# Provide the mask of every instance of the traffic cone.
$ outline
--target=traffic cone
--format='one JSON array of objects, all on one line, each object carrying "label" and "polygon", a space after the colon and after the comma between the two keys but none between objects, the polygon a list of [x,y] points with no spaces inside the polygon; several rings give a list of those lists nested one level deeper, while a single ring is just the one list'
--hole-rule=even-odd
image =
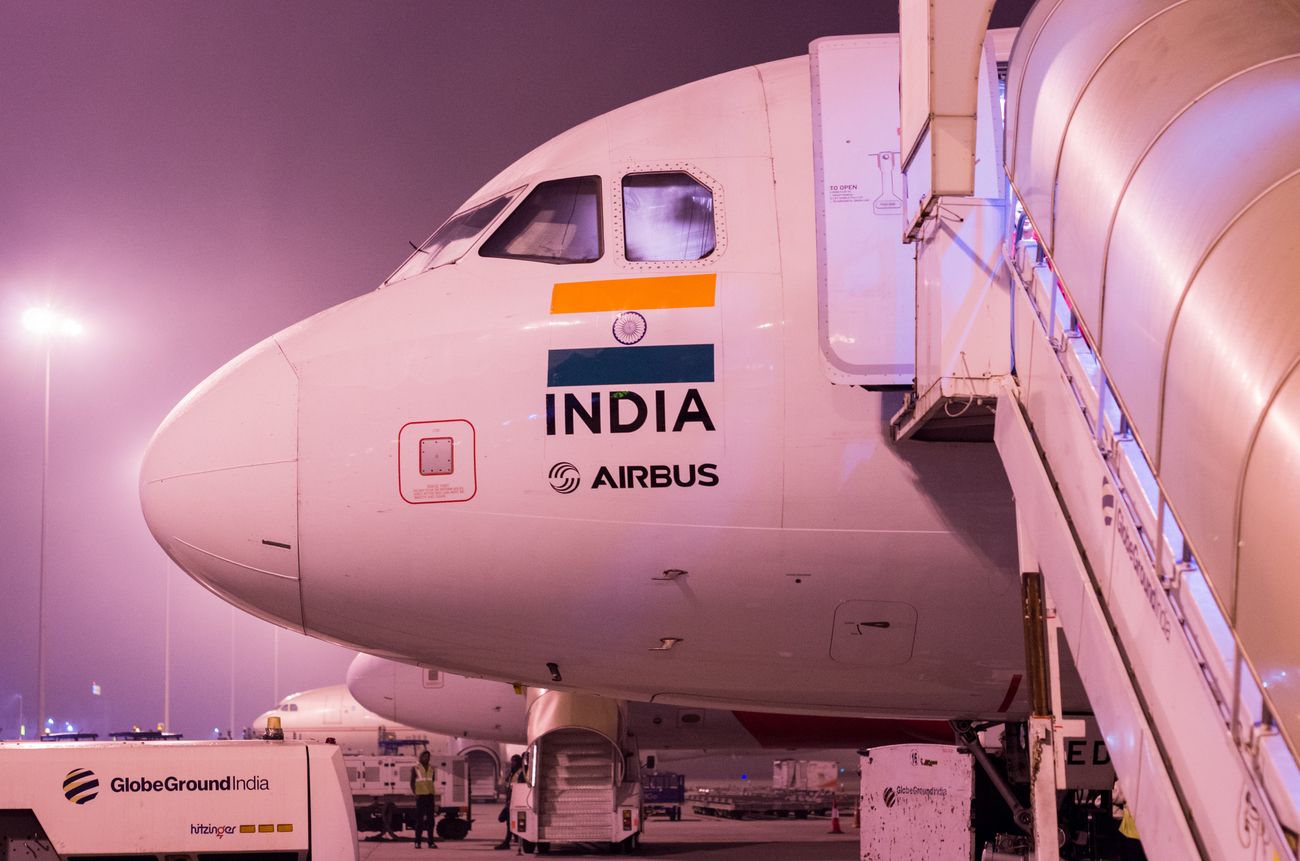
[{"label": "traffic cone", "polygon": [[844,833],[841,828],[837,800],[834,800],[833,803],[831,817],[831,830],[827,833],[834,834],[842,834]]}]

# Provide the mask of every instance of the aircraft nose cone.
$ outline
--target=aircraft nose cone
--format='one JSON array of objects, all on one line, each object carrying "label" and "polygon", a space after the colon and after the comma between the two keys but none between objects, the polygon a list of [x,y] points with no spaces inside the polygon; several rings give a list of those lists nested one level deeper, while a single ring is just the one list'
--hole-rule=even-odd
[{"label": "aircraft nose cone", "polygon": [[365,654],[358,654],[349,667],[346,678],[347,687],[352,696],[366,709],[390,720],[396,720],[396,704],[395,695],[397,664],[389,660]]},{"label": "aircraft nose cone", "polygon": [[249,735],[254,738],[261,738],[265,733],[268,721],[268,717],[272,715],[274,711],[269,711],[261,714],[254,719],[249,727]]},{"label": "aircraft nose cone", "polygon": [[303,625],[299,584],[297,525],[297,376],[274,340],[269,338],[236,358],[195,389],[165,418],[146,451],[139,484],[144,517],[154,537],[175,562],[211,591],[256,616],[301,630]]}]

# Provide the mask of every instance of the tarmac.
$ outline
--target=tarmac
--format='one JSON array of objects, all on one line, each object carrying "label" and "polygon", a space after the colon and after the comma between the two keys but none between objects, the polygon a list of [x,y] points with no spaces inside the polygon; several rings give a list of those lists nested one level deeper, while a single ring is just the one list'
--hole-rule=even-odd
[{"label": "tarmac", "polygon": [[[655,818],[646,823],[641,842],[633,857],[648,859],[706,859],[712,861],[839,861],[858,858],[859,835],[851,826],[851,820],[841,820],[842,834],[830,834],[830,819],[732,820],[685,815],[679,822]],[[409,832],[405,832],[396,840],[377,841],[364,839],[360,841],[360,861],[448,861],[481,861],[514,859],[521,853],[516,846],[506,850],[494,850],[504,833],[504,825],[493,820],[478,822],[467,838],[461,841],[439,840],[437,849],[415,848]],[[559,844],[551,847],[550,856],[572,857],[610,855],[609,847],[591,844]]]}]

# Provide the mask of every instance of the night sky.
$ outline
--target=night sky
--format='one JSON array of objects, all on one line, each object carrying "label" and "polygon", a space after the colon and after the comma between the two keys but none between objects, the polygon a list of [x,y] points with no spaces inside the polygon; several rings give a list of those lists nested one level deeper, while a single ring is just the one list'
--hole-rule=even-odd
[{"label": "night sky", "polygon": [[[20,324],[25,308],[46,304],[80,319],[85,334],[52,343],[45,565],[47,710],[59,723],[102,732],[162,722],[166,590],[170,585],[171,729],[196,739],[243,726],[286,692],[340,682],[352,652],[274,628],[229,607],[174,568],[144,527],[137,492],[139,461],[153,431],[176,402],[227,359],[292,322],[376,287],[442,220],[501,168],[568,127],[643,96],[733,68],[805,53],[809,40],[826,35],[897,30],[897,4],[870,0],[692,0],[337,2],[43,2],[0,0],[0,543],[0,738],[17,738],[20,703],[31,735],[37,720],[36,624],[40,534],[44,343]],[[992,25],[1015,26],[1029,2],[1001,0]]]}]

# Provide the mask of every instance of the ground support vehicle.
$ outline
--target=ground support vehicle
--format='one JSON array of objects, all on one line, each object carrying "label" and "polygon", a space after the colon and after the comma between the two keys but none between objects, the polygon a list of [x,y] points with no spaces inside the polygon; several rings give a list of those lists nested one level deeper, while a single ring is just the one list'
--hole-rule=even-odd
[{"label": "ground support vehicle", "polygon": [[220,855],[277,861],[358,861],[359,853],[341,752],[335,746],[276,741],[214,741],[108,742],[93,741],[52,744],[37,742],[0,743],[0,857],[33,861],[93,861],[97,858],[130,858],[134,861],[217,861]]},{"label": "ground support vehicle", "polygon": [[637,847],[642,826],[642,786],[627,765],[627,756],[604,735],[583,729],[567,728],[546,733],[530,746],[528,763],[524,771],[526,782],[514,785],[510,805],[510,825],[525,852],[547,852],[553,843],[602,843],[615,851],[632,852]]},{"label": "ground support vehicle", "polygon": [[641,778],[643,811],[645,816],[660,814],[666,815],[671,822],[680,820],[685,798],[685,775],[673,772],[658,772],[652,771],[643,773]]},{"label": "ground support vehicle", "polygon": [[[700,815],[734,819],[757,818],[806,818],[812,815],[829,815],[837,800],[834,793],[827,791],[793,791],[767,790],[755,792],[702,790],[686,793],[686,802],[692,811]],[[847,804],[851,807],[852,801],[846,800]]]},{"label": "ground support vehicle", "polygon": [[[374,755],[343,755],[354,807],[357,830],[362,833],[373,833],[380,836],[413,829],[415,824],[415,798],[410,789],[410,774],[418,759],[413,754]],[[461,757],[435,757],[430,761],[435,770],[438,814],[435,829],[441,839],[464,840],[472,826],[471,803],[466,761]]]}]

